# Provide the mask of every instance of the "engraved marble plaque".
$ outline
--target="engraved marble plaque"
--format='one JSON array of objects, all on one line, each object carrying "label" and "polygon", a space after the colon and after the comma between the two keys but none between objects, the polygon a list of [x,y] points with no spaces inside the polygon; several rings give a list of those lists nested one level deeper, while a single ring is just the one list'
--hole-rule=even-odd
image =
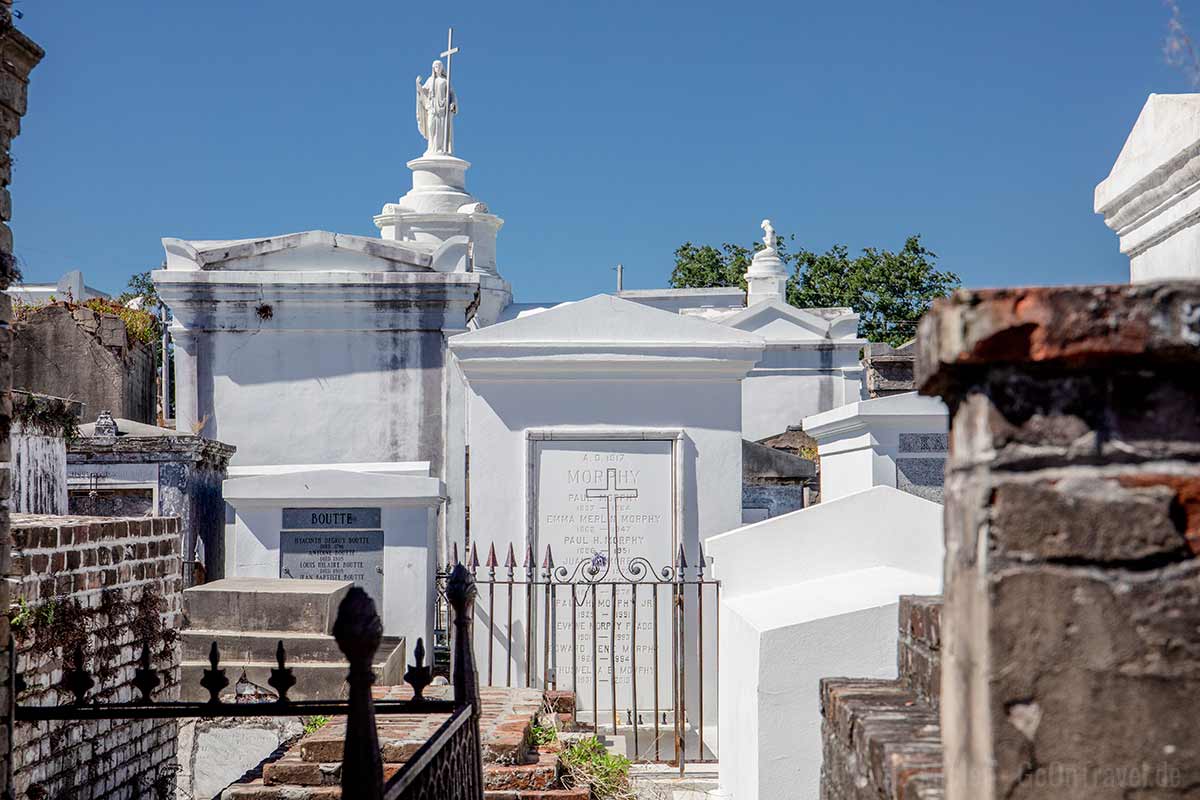
[{"label": "engraved marble plaque", "polygon": [[375,602],[377,610],[383,610],[383,586],[384,532],[380,530],[347,530],[347,524],[370,523],[379,526],[380,509],[331,509],[284,509],[284,525],[294,524],[312,526],[306,530],[282,530],[280,534],[280,578],[351,581],[365,589]]},{"label": "engraved marble plaque", "polygon": [[[660,570],[673,564],[676,545],[674,522],[675,497],[672,442],[668,440],[537,441],[534,451],[535,475],[532,509],[539,566],[549,544],[556,564],[573,576],[574,587],[559,585],[552,607],[554,638],[551,669],[560,688],[576,687],[580,709],[591,709],[593,681],[600,710],[612,708],[614,689],[619,710],[632,709],[635,672],[638,708],[650,708],[654,692],[656,615],[661,639],[658,667],[659,697],[668,697],[671,685],[671,661],[665,632],[670,631],[671,587],[655,584]],[[590,584],[585,572],[591,565],[597,572]]]}]

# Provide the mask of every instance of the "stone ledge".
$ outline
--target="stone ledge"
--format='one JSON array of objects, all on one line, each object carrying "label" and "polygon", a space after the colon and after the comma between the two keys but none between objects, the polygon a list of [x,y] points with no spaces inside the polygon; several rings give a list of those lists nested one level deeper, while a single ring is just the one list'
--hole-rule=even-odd
[{"label": "stone ledge", "polygon": [[821,779],[821,800],[863,800],[877,798],[884,800],[939,800],[942,796],[942,751],[939,720],[936,711],[918,699],[914,693],[898,681],[828,678],[821,681],[824,752]]},{"label": "stone ledge", "polygon": [[955,292],[951,297],[937,300],[920,322],[915,382],[923,394],[947,396],[964,377],[1005,365],[1057,365],[1079,370],[1092,368],[1113,369],[1122,361],[1142,369],[1152,364],[1194,365],[1200,362],[1200,281],[1179,281],[1154,284],[1071,287],[1041,287]]}]

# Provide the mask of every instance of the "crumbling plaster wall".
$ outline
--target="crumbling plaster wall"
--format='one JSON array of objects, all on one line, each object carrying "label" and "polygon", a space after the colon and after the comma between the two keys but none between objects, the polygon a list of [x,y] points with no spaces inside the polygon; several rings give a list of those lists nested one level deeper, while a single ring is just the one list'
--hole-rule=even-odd
[{"label": "crumbling plaster wall", "polygon": [[93,416],[104,410],[110,411],[113,416],[151,424],[156,421],[156,365],[152,349],[128,336],[123,322],[118,317],[97,313],[85,307],[54,304],[35,310],[27,320],[16,325],[12,360],[14,388],[78,400],[86,404],[85,414]]}]

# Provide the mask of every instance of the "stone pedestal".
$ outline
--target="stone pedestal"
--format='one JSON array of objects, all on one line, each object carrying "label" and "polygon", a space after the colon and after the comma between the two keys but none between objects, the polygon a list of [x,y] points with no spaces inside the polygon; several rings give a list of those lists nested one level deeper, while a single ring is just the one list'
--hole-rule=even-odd
[{"label": "stone pedestal", "polygon": [[467,236],[472,244],[472,271],[498,276],[496,264],[496,236],[504,221],[491,213],[486,204],[473,197],[466,189],[466,174],[471,162],[452,156],[436,155],[422,157],[409,161],[407,165],[413,174],[413,188],[396,203],[385,204],[375,223],[384,239],[438,246],[453,236]]},{"label": "stone pedestal", "polygon": [[786,268],[776,249],[772,247],[766,247],[755,254],[746,274],[748,291],[747,300],[748,307],[763,301],[772,301],[782,302],[786,301],[786,286],[788,278]]},{"label": "stone pedestal", "polygon": [[1200,782],[1200,745],[1195,736],[1200,684],[1200,423],[1200,283],[961,292],[937,304],[921,323],[917,379],[922,392],[942,396],[953,415],[946,485],[942,700],[947,799],[958,800],[1028,799],[1089,800],[1187,796]]}]

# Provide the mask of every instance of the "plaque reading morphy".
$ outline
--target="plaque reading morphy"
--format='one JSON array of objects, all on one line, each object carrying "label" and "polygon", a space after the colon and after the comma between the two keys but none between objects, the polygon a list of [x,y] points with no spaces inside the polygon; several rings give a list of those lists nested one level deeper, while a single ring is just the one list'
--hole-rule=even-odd
[{"label": "plaque reading morphy", "polygon": [[[556,564],[575,578],[576,587],[559,586],[552,611],[555,634],[551,668],[559,687],[576,689],[579,708],[591,711],[593,684],[604,708],[614,695],[619,709],[632,709],[635,681],[640,709],[654,696],[656,674],[660,696],[670,697],[672,674],[670,658],[662,658],[653,634],[671,630],[671,588],[658,583],[658,571],[673,564],[676,544],[673,442],[669,440],[554,440],[535,443],[536,483],[532,498],[538,559],[550,544]],[[596,566],[600,584],[591,586],[584,576],[585,564]]]}]

